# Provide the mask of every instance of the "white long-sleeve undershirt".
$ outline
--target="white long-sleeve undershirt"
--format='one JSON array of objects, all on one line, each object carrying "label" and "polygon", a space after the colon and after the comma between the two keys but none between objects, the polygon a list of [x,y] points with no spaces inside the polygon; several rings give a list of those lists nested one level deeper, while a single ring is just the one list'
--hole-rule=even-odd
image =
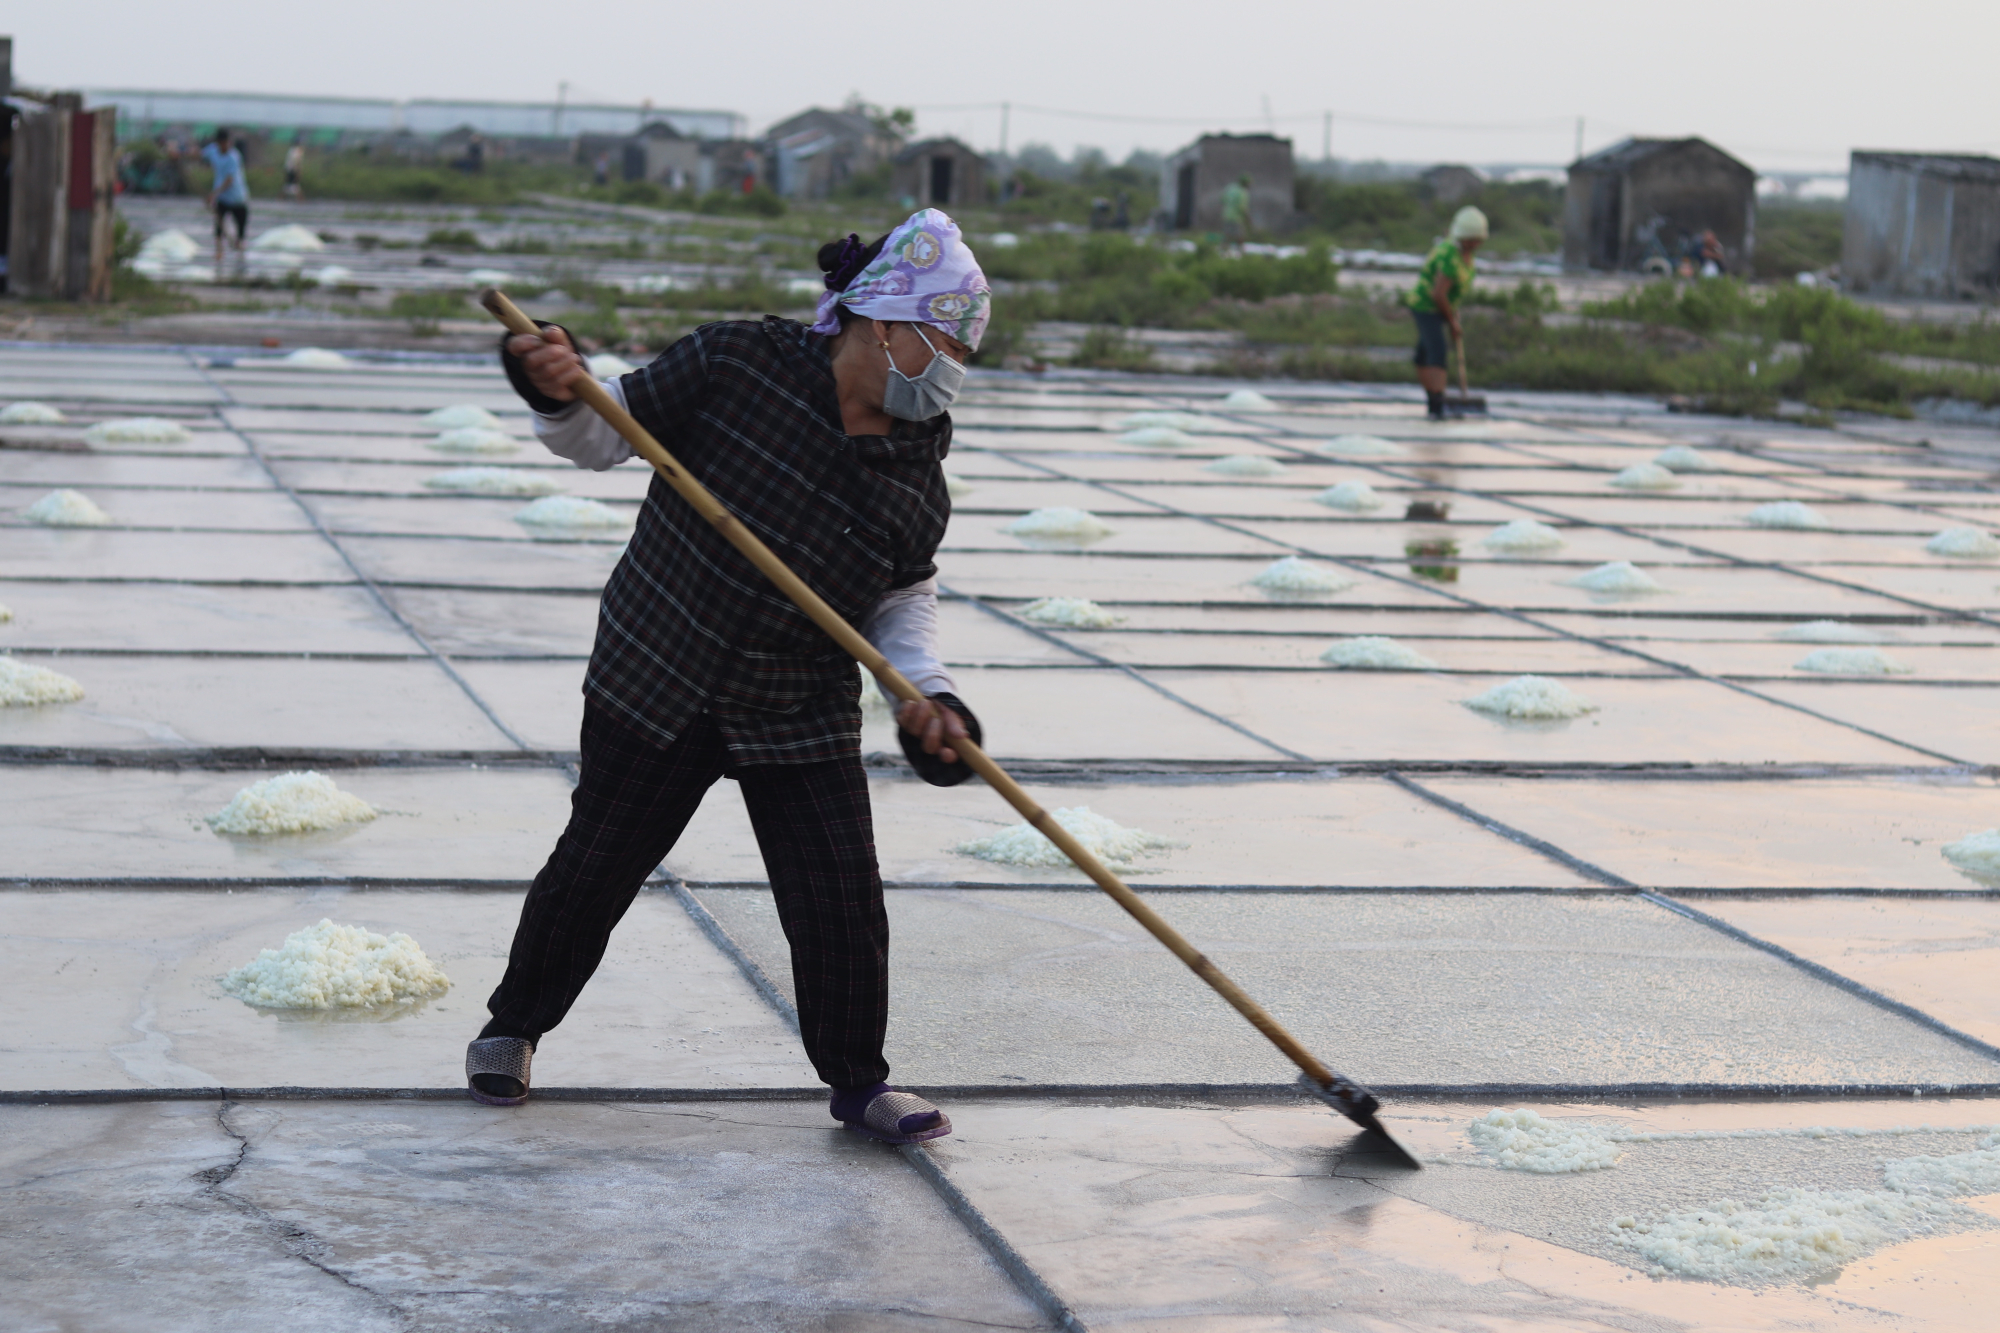
[{"label": "white long-sleeve undershirt", "polygon": [[[956,683],[939,658],[937,639],[937,587],[935,578],[884,593],[855,628],[924,694],[957,693]],[[549,451],[583,469],[603,472],[635,456],[632,449],[604,418],[575,402],[558,415],[534,414],[534,432]],[[620,408],[626,405],[621,383],[615,378],[599,382]]]}]

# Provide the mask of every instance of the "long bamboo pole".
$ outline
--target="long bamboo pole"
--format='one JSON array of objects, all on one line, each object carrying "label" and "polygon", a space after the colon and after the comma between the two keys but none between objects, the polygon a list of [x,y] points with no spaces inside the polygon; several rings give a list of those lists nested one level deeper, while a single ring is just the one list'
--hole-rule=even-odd
[{"label": "long bamboo pole", "polygon": [[[1322,1098],[1368,1128],[1380,1129],[1373,1094],[1329,1070],[1248,994],[1150,907],[968,738],[951,740],[950,747],[1033,826],[1062,850],[1089,878],[1265,1036],[1301,1070]],[[706,520],[761,571],[845,651],[875,676],[884,691],[903,701],[924,702],[926,697],[664,449],[594,378],[578,377],[569,387],[608,423]],[[513,333],[539,336],[541,330],[503,292],[491,288],[481,292],[480,303]]]}]

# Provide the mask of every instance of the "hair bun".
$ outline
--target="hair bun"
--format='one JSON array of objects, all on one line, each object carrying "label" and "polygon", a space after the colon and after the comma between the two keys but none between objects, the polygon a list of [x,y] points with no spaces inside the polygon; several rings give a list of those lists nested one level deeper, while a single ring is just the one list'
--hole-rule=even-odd
[{"label": "hair bun", "polygon": [[850,240],[858,241],[858,237],[851,237],[846,240],[828,242],[820,247],[817,253],[817,265],[823,273],[833,273],[839,265],[842,251]]}]

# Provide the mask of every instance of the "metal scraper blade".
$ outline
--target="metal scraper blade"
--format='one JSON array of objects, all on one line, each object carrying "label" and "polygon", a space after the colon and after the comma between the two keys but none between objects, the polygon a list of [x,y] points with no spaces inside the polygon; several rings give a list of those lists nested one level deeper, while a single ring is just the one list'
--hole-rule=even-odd
[{"label": "metal scraper blade", "polygon": [[1422,1164],[1411,1149],[1401,1142],[1378,1118],[1379,1100],[1370,1090],[1335,1073],[1330,1084],[1322,1085],[1302,1072],[1297,1082],[1309,1093],[1383,1141],[1412,1169],[1422,1169]]}]

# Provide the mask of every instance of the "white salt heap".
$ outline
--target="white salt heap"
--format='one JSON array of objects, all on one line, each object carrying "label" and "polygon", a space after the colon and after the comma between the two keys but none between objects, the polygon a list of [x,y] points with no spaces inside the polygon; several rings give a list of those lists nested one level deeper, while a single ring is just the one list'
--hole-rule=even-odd
[{"label": "white salt heap", "polygon": [[[1124,869],[1137,857],[1164,855],[1166,851],[1188,845],[1136,829],[1126,828],[1084,806],[1053,810],[1054,820],[1108,866]],[[1052,868],[1072,865],[1068,857],[1039,831],[1023,821],[988,837],[956,846],[955,851],[994,863],[1030,868]]]},{"label": "white salt heap", "polygon": [[1341,435],[1322,442],[1316,447],[1320,453],[1349,457],[1375,457],[1401,455],[1405,452],[1403,448],[1391,441],[1377,437],[1361,435]]},{"label": "white salt heap", "polygon": [[0,623],[4,623],[12,621],[14,617],[12,609],[4,605],[0,605]]},{"label": "white salt heap", "polygon": [[336,351],[321,348],[307,347],[298,349],[282,357],[282,363],[290,367],[315,370],[342,371],[352,369],[354,364],[348,357]]},{"label": "white salt heap", "polygon": [[630,373],[636,368],[622,358],[612,353],[599,353],[586,358],[586,366],[592,376],[600,380],[618,377]]},{"label": "white salt heap", "polygon": [[1339,667],[1369,669],[1434,669],[1439,664],[1388,636],[1358,636],[1336,642],[1321,654],[1321,660]]},{"label": "white salt heap", "polygon": [[1863,626],[1830,620],[1815,620],[1788,627],[1775,635],[1778,639],[1796,642],[1835,643],[1876,643],[1884,641],[1885,636],[1879,632]]},{"label": "white salt heap", "polygon": [[1816,673],[1862,675],[1911,674],[1915,669],[1901,663],[1872,647],[1833,647],[1813,650],[1795,664],[1796,669]]},{"label": "white salt heap", "polygon": [[1529,1109],[1495,1110],[1470,1125],[1467,1132],[1472,1142],[1501,1168],[1541,1174],[1564,1174],[1607,1169],[1614,1166],[1623,1154],[1600,1130],[1583,1123],[1551,1120]]},{"label": "white salt heap", "polygon": [[1955,527],[1939,532],[1925,544],[1926,551],[1936,555],[1961,558],[1986,559],[2000,558],[2000,539],[1982,529],[1974,527]]},{"label": "white salt heap", "polygon": [[1190,433],[1205,433],[1214,431],[1220,424],[1212,418],[1192,413],[1177,411],[1141,411],[1128,414],[1118,419],[1109,429],[1132,431],[1153,428],[1161,428]]},{"label": "white salt heap", "polygon": [[1942,855],[1963,873],[1984,884],[2000,887],[2000,827],[1972,834],[1944,846],[1941,850]]},{"label": "white salt heap", "polygon": [[1120,436],[1121,442],[1145,448],[1196,446],[1202,443],[1191,434],[1175,427],[1165,426],[1148,426],[1129,431]]},{"label": "white salt heap", "polygon": [[551,495],[534,501],[513,516],[516,523],[547,529],[607,529],[627,527],[631,520],[625,515],[597,501],[565,495]]},{"label": "white salt heap", "polygon": [[53,527],[91,527],[104,526],[110,523],[110,517],[90,499],[79,492],[65,488],[50,492],[22,512],[22,517],[30,522]]},{"label": "white salt heap", "polygon": [[193,438],[191,433],[177,421],[155,417],[136,417],[102,421],[85,431],[84,438],[90,444],[137,443],[183,443]]},{"label": "white salt heap", "polygon": [[1359,480],[1348,480],[1329,488],[1314,497],[1317,503],[1333,508],[1349,512],[1369,512],[1382,508],[1386,502],[1367,482]]},{"label": "white salt heap", "polygon": [[441,432],[427,447],[439,452],[467,454],[493,454],[510,453],[519,449],[520,442],[499,430],[482,427],[460,427]]},{"label": "white salt heap", "polygon": [[31,401],[19,401],[11,404],[0,412],[0,424],[30,424],[39,425],[62,424],[68,419],[60,410],[48,404]]},{"label": "white salt heap", "polygon": [[1601,593],[1629,594],[1663,592],[1665,587],[1628,561],[1617,561],[1604,564],[1565,581],[1567,585]]},{"label": "white salt heap", "polygon": [[1645,1223],[1627,1216],[1615,1221],[1613,1242],[1649,1262],[1656,1273],[1743,1285],[1798,1280],[1851,1262],[1882,1246],[1926,1233],[1962,1218],[1962,1208],[1920,1196],[1886,1191],[1789,1189],[1774,1191],[1750,1203],[1722,1199],[1699,1210],[1672,1214]]},{"label": "white salt heap", "polygon": [[1887,1188],[1903,1193],[1939,1197],[1972,1197],[2000,1192],[2000,1133],[1983,1138],[1974,1150],[1946,1156],[1921,1155],[1885,1163],[1884,1179]]},{"label": "white salt heap", "polygon": [[1219,475],[1247,477],[1269,477],[1283,474],[1286,470],[1283,464],[1267,456],[1257,455],[1228,455],[1216,459],[1205,465],[1203,471]]},{"label": "white salt heap", "polygon": [[963,498],[973,493],[977,488],[970,483],[948,472],[944,474],[948,495],[953,500]]},{"label": "white salt heap", "polygon": [[1521,519],[1506,523],[1481,539],[1481,544],[1489,550],[1504,553],[1547,551],[1562,548],[1566,543],[1556,529],[1531,519]]},{"label": "white salt heap", "polygon": [[248,249],[260,251],[273,251],[289,253],[316,253],[325,250],[325,245],[318,235],[305,227],[294,224],[288,224],[262,233],[249,242]]},{"label": "white salt heap", "polygon": [[515,275],[508,271],[485,267],[470,269],[463,276],[465,281],[470,285],[477,287],[497,286],[502,287],[510,285],[516,280]]},{"label": "white salt heap", "polygon": [[138,267],[136,260],[146,260],[155,266],[187,263],[201,253],[200,245],[182,230],[174,227],[149,235],[142,244],[134,265]]},{"label": "white salt heap", "polygon": [[1518,719],[1539,720],[1571,719],[1598,710],[1596,706],[1555,680],[1537,675],[1523,675],[1492,687],[1474,698],[1462,701],[1466,707],[1488,714]]},{"label": "white salt heap", "polygon": [[255,960],[224,975],[221,984],[223,991],[252,1005],[271,1008],[319,1010],[368,1007],[443,994],[451,984],[410,936],[400,931],[386,937],[357,926],[337,926],[324,917],[320,923],[289,935],[279,950],[263,949]]},{"label": "white salt heap", "polygon": [[1306,561],[1296,556],[1289,556],[1273,562],[1250,582],[1268,592],[1300,594],[1322,594],[1338,592],[1354,586],[1354,580],[1336,571]]},{"label": "white salt heap", "polygon": [[341,285],[352,281],[354,276],[352,270],[344,266],[336,265],[326,265],[304,274],[316,284],[323,287],[332,287]]},{"label": "white salt heap", "polygon": [[1019,538],[1052,541],[1087,542],[1099,540],[1112,534],[1114,530],[1088,511],[1065,507],[1039,508],[1005,525],[1001,531]]},{"label": "white salt heap", "polygon": [[1660,467],[1676,472],[1699,472],[1712,470],[1708,458],[1696,449],[1685,445],[1674,445],[1660,452],[1651,461]]},{"label": "white salt heap", "polygon": [[40,706],[48,704],[74,702],[84,697],[84,689],[74,680],[52,670],[19,662],[10,656],[0,656],[0,707]]},{"label": "white salt heap", "polygon": [[206,820],[217,833],[240,835],[264,835],[309,832],[375,819],[378,813],[369,803],[339,789],[331,779],[311,770],[289,772],[256,782],[240,790],[224,809]]},{"label": "white salt heap", "polygon": [[1221,406],[1226,410],[1253,413],[1267,413],[1281,410],[1278,404],[1256,390],[1244,388],[1232,391],[1222,401]]},{"label": "white salt heap", "polygon": [[1630,466],[1620,471],[1610,479],[1610,484],[1624,489],[1655,490],[1672,489],[1680,485],[1679,479],[1666,468],[1650,462],[1645,462]]},{"label": "white salt heap", "polygon": [[1046,597],[1030,602],[1016,613],[1023,618],[1040,624],[1089,629],[1109,628],[1124,622],[1127,617],[1110,612],[1088,599],[1073,597]]},{"label": "white salt heap", "polygon": [[562,491],[562,486],[552,478],[525,470],[490,467],[466,467],[443,472],[426,479],[424,484],[427,488],[452,492],[484,495],[530,497],[550,495]]},{"label": "white salt heap", "polygon": [[453,405],[432,411],[422,419],[425,424],[443,430],[473,427],[497,431],[502,429],[503,424],[500,418],[486,409],[473,405]]},{"label": "white salt heap", "polygon": [[1824,529],[1830,527],[1829,523],[1814,510],[1802,502],[1786,500],[1761,504],[1752,509],[1747,517],[1748,522],[1757,526],[1786,529]]}]

